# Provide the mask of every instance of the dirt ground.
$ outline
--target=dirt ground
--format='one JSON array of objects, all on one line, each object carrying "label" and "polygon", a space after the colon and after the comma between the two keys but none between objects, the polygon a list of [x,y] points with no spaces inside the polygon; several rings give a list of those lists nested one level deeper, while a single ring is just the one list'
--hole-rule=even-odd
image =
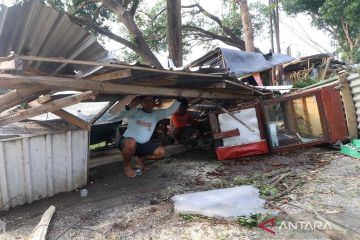
[{"label": "dirt ground", "polygon": [[[44,199],[29,205],[19,206],[7,212],[0,212],[0,219],[6,223],[6,232],[0,235],[0,239],[26,239],[38,223],[45,210],[51,205],[56,206],[56,211],[49,226],[48,239],[359,239],[360,215],[360,160],[341,155],[331,149],[315,147],[286,153],[244,158],[232,161],[217,162],[212,150],[190,152],[149,164],[150,169],[137,178],[128,178],[123,175],[121,163],[111,164],[93,169],[90,175],[90,184],[86,187],[89,192],[88,197],[81,199],[78,191],[60,194],[48,199]],[[191,216],[181,216],[173,212],[173,205],[170,199],[175,194],[241,185],[243,180],[259,178],[275,181],[284,174],[284,169],[292,173],[278,183],[280,191],[287,189],[295,182],[299,183],[292,192],[276,199],[271,202],[286,212],[277,217],[283,221],[293,221],[321,219],[330,222],[332,229],[285,229],[274,226],[275,235],[256,227],[249,228],[241,225],[237,222]]]}]

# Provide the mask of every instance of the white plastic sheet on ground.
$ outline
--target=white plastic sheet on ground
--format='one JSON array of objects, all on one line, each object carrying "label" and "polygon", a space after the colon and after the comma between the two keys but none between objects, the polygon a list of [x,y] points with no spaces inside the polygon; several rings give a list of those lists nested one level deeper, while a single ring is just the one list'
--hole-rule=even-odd
[{"label": "white plastic sheet on ground", "polygon": [[242,216],[249,216],[260,213],[260,214],[273,213],[263,208],[264,206],[265,200],[260,198],[258,189],[250,185],[246,185],[242,186],[214,190],[176,195],[172,198],[175,204],[175,212],[182,214],[193,214],[219,218],[228,218],[233,219]]}]

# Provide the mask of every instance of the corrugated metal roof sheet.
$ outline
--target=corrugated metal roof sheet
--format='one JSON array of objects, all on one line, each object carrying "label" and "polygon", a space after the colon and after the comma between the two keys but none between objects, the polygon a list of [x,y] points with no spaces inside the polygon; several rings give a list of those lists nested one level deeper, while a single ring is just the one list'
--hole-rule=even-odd
[{"label": "corrugated metal roof sheet", "polygon": [[[26,3],[17,5],[10,7],[3,7],[0,12],[0,56],[8,56],[12,51],[16,54],[52,57],[61,57],[69,59],[92,61],[98,61],[107,57],[107,51],[97,42],[95,37],[80,26],[70,21],[67,15],[45,5],[37,1],[31,1]],[[29,62],[26,67],[30,67],[34,70],[41,71],[47,73],[73,73],[73,67],[68,67],[64,64],[39,62]],[[76,66],[76,70],[88,71],[91,67],[80,66]]]},{"label": "corrugated metal roof sheet", "polygon": [[355,104],[357,118],[358,126],[359,131],[360,129],[360,75],[357,73],[353,73],[355,74],[351,74],[348,78],[349,83],[353,96],[353,100]]},{"label": "corrugated metal roof sheet", "polygon": [[199,67],[203,67],[210,66],[209,72],[216,69],[226,69],[231,74],[237,77],[259,72],[270,69],[274,67],[294,60],[294,58],[290,56],[282,54],[273,53],[264,55],[260,53],[251,52],[247,52],[236,49],[220,48],[218,47],[206,54],[202,57],[192,62],[183,68]]}]

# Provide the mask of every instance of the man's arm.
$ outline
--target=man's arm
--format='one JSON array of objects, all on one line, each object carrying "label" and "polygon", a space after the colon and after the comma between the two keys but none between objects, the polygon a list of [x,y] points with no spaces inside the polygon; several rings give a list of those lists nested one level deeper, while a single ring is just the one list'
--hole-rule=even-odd
[{"label": "man's arm", "polygon": [[155,111],[157,118],[157,120],[160,120],[166,118],[176,112],[180,105],[180,103],[177,99],[169,108],[165,109],[160,109],[156,110],[156,113]]},{"label": "man's arm", "polygon": [[125,106],[125,109],[119,112],[114,114],[108,113],[106,113],[106,115],[110,115],[112,119],[120,119],[127,118],[131,117],[137,113],[138,109],[136,107],[139,103],[138,99],[136,98],[134,98],[130,103]]}]

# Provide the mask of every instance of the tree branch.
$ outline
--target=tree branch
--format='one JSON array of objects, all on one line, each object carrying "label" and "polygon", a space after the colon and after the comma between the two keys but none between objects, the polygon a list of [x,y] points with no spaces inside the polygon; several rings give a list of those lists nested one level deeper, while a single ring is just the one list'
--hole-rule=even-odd
[{"label": "tree branch", "polygon": [[216,16],[212,14],[206,10],[199,4],[198,3],[192,5],[182,6],[182,8],[192,8],[197,7],[199,10],[201,12],[206,16],[214,21],[219,25],[223,32],[227,34],[229,37],[234,39],[235,40],[240,40],[237,35],[233,33],[229,28],[225,27],[220,19]]},{"label": "tree branch", "polygon": [[139,50],[134,44],[127,40],[113,33],[105,28],[98,26],[94,23],[90,21],[74,16],[69,14],[68,16],[70,19],[72,21],[80,25],[85,26],[96,32],[97,32],[127,47],[136,52]]},{"label": "tree branch", "polygon": [[195,32],[200,33],[199,36],[204,36],[210,38],[219,40],[227,44],[238,48],[242,50],[245,50],[245,44],[243,40],[237,40],[224,36],[219,35],[209,31],[203,29],[195,26],[187,25],[183,25],[183,29],[186,30]]},{"label": "tree branch", "polygon": [[134,0],[132,5],[131,6],[130,11],[129,9],[130,14],[132,17],[133,18],[134,18],[136,11],[139,5],[140,0]]},{"label": "tree branch", "polygon": [[86,6],[90,5],[90,4],[99,2],[99,0],[87,0],[89,1],[85,1],[80,4],[77,9],[72,12],[69,13],[72,14],[74,15],[75,14]]}]

